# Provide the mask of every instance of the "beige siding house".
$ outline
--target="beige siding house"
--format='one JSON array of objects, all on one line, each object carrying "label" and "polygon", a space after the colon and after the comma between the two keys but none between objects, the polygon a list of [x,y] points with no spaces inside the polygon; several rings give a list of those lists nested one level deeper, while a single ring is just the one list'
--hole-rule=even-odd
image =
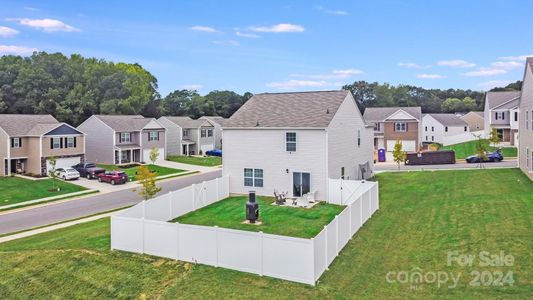
[{"label": "beige siding house", "polygon": [[470,131],[484,131],[484,112],[482,111],[471,111],[459,117],[468,124]]},{"label": "beige siding house", "polygon": [[533,180],[533,57],[528,57],[526,63],[520,98],[519,109],[520,114],[519,121],[519,167],[529,178]]},{"label": "beige siding house", "polygon": [[56,159],[56,168],[60,168],[69,167],[84,161],[85,157],[85,135],[82,131],[78,130],[67,124],[59,122],[51,115],[36,115],[2,114],[0,118],[0,175],[8,175],[17,173],[38,176],[46,176],[52,167],[49,161],[52,157]]},{"label": "beige siding house", "polygon": [[329,179],[345,178],[355,180],[372,176],[373,168],[373,128],[365,123],[352,95],[347,91],[320,91],[318,92],[268,93],[255,95],[234,114],[225,124],[222,132],[224,144],[223,167],[223,175],[230,175],[230,192],[242,194],[254,189],[260,195],[272,196],[275,190],[279,192],[286,192],[291,196],[298,197],[314,192],[317,199],[325,199],[328,193]]}]

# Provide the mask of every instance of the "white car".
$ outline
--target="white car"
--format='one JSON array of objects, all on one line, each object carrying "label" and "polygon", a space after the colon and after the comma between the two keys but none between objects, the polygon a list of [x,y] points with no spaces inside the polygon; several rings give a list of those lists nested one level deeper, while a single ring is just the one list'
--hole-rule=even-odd
[{"label": "white car", "polygon": [[72,168],[58,168],[55,173],[57,177],[62,179],[65,180],[74,180],[79,178],[80,177],[80,173],[74,169]]}]

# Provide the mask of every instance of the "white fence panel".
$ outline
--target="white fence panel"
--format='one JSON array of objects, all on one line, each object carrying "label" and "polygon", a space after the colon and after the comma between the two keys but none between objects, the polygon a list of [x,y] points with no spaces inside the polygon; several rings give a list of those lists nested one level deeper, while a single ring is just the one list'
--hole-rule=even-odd
[{"label": "white fence panel", "polygon": [[351,225],[351,233],[352,235],[356,233],[362,225],[362,216],[361,218],[362,212],[362,199],[360,198],[355,201],[349,207],[351,211],[351,216],[352,220]]},{"label": "white fence panel", "polygon": [[216,233],[214,227],[198,226],[194,225],[178,224],[178,255],[180,260],[211,265],[217,265],[217,252]]},{"label": "white fence panel", "polygon": [[363,194],[361,198],[362,202],[362,223],[364,224],[370,217],[370,209],[371,211],[370,204],[371,200],[370,199],[370,195],[367,191],[367,193]]},{"label": "white fence panel", "polygon": [[122,217],[131,218],[142,218],[143,210],[142,205],[138,204],[136,205],[131,207],[120,213],[121,218]]},{"label": "white fence panel", "polygon": [[217,234],[218,264],[219,266],[237,270],[259,274],[261,274],[262,268],[262,244],[261,233],[218,228]]},{"label": "white fence panel", "polygon": [[111,219],[111,248],[125,251],[141,253],[143,252],[143,232],[142,219],[133,219],[122,217],[113,216]]},{"label": "white fence panel", "polygon": [[229,176],[225,176],[218,179],[219,188],[218,189],[218,195],[219,199],[223,199],[229,197]]},{"label": "white fence panel", "polygon": [[209,205],[219,200],[217,193],[218,185],[217,180],[210,180],[212,181],[205,182],[204,193],[205,191],[205,201],[206,205]]},{"label": "white fence panel", "polygon": [[378,195],[378,184],[377,184],[373,186],[370,191],[371,199],[371,206],[372,216],[378,209],[379,204]]},{"label": "white fence panel", "polygon": [[337,255],[337,243],[338,239],[337,228],[337,219],[334,219],[333,221],[329,223],[326,227],[326,232],[327,252],[326,250],[327,255],[327,259],[328,265],[331,264]]},{"label": "white fence panel", "polygon": [[329,179],[329,190],[328,203],[334,204],[338,204],[338,205],[342,204],[341,184],[341,180]]},{"label": "white fence panel", "polygon": [[338,223],[338,237],[337,250],[339,251],[347,244],[351,237],[352,236],[350,232],[350,209],[347,207],[339,214],[337,219]]},{"label": "white fence panel", "polygon": [[485,138],[485,133],[482,129],[481,131],[467,132],[451,136],[443,136],[443,145],[445,146],[462,143],[475,140],[478,138],[475,136],[481,135],[482,138]]},{"label": "white fence panel", "polygon": [[157,221],[145,220],[144,225],[144,253],[157,256],[177,259],[178,247],[177,224],[165,222]]},{"label": "white fence panel", "polygon": [[263,275],[314,285],[313,245],[312,240],[308,239],[286,237],[277,235],[263,234],[263,249],[262,253],[263,257]]},{"label": "white fence panel", "polygon": [[190,212],[194,210],[193,205],[192,188],[190,185],[189,187],[175,191],[171,192],[171,204],[170,202],[171,210],[171,217],[168,219],[172,219]]},{"label": "white fence panel", "polygon": [[313,240],[314,246],[314,270],[315,278],[314,276],[315,282],[321,276],[328,266],[326,251],[327,251],[326,246],[327,248],[326,241],[326,230],[322,230]]},{"label": "white fence panel", "polygon": [[145,201],[140,205],[145,205],[144,214],[145,212],[145,219],[161,221],[165,221],[169,220],[169,214],[170,202],[171,194],[166,194],[147,201]]}]

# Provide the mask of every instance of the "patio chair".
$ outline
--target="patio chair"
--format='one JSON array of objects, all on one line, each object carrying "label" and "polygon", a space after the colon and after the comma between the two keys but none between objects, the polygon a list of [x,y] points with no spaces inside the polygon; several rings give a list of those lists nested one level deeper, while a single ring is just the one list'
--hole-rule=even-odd
[{"label": "patio chair", "polygon": [[277,193],[277,191],[274,191],[274,195],[276,199],[275,203],[278,205],[284,205],[286,201],[285,195],[281,193],[282,194]]}]

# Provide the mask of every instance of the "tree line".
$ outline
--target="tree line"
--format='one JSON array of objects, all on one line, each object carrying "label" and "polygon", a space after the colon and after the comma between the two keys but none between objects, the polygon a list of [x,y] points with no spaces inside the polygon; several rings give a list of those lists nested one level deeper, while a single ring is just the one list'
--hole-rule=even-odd
[{"label": "tree line", "polygon": [[[157,117],[164,115],[189,116],[195,118],[206,115],[229,117],[245,103],[253,95],[248,92],[241,95],[232,91],[214,91],[202,96],[197,91],[182,89],[174,91],[162,98],[158,91],[157,78],[139,64],[115,63],[101,59],[83,57],[77,54],[66,56],[60,53],[35,52],[32,56],[26,57],[9,55],[0,57],[0,113],[51,114],[60,121],[77,125],[94,114],[141,114],[148,117]],[[429,113],[482,110],[485,92],[459,89],[429,89],[408,85],[391,85],[387,83],[357,81],[342,88],[352,92],[361,111],[367,107],[380,106],[421,106],[423,112]],[[513,90],[520,89],[520,81],[493,90]]]}]

